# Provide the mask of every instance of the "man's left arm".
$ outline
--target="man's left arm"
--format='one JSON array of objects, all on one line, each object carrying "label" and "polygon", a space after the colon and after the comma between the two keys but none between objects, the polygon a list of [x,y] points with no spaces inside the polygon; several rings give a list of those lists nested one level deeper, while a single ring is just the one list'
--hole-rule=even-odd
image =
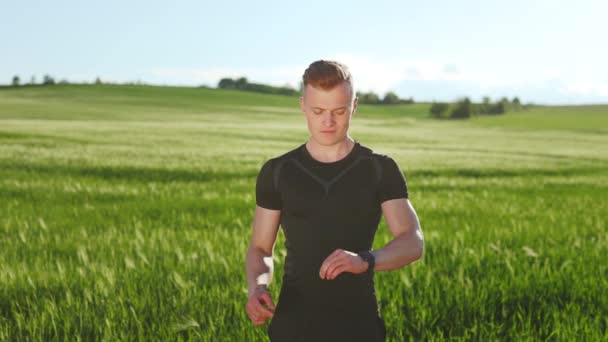
[{"label": "man's left arm", "polygon": [[[382,248],[371,252],[374,256],[375,262],[374,271],[382,271],[400,268],[422,257],[424,248],[423,236],[417,215],[408,198],[397,198],[382,202],[381,207],[388,227],[394,238]],[[356,274],[364,273],[368,268],[368,262],[364,261],[357,253],[358,251],[348,251],[341,249],[337,249],[325,259],[320,268],[319,273],[320,278],[330,280],[334,279],[343,272],[348,272]]]},{"label": "man's left arm", "polygon": [[399,198],[385,201],[381,205],[382,211],[389,230],[394,238],[382,248],[371,252],[375,258],[375,264],[374,271],[383,271],[397,269],[409,264],[422,257],[424,249],[424,241],[422,232],[417,215],[409,199],[403,198]]}]

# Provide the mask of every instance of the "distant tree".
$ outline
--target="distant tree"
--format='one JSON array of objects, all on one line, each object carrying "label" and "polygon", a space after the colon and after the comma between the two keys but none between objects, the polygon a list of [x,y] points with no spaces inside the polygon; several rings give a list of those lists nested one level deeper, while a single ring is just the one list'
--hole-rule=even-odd
[{"label": "distant tree", "polygon": [[488,114],[491,110],[491,106],[492,106],[490,97],[486,96],[485,95],[482,99],[482,103],[478,106],[478,112],[481,114]]},{"label": "distant tree", "polygon": [[248,82],[246,77],[241,77],[235,80],[235,87],[238,89],[246,89]]},{"label": "distant tree", "polygon": [[229,78],[223,78],[219,81],[218,86],[218,88],[225,89],[234,89],[235,87],[235,83],[233,79]]},{"label": "distant tree", "polygon": [[29,84],[32,85],[36,84],[36,78],[33,74],[30,79],[30,80]]},{"label": "distant tree", "polygon": [[465,97],[457,102],[451,112],[450,117],[453,118],[457,119],[462,118],[467,118],[471,117],[473,111],[473,107],[471,102],[469,98]]},{"label": "distant tree", "polygon": [[271,94],[285,95],[292,96],[300,94],[290,86],[286,85],[281,87],[272,86],[264,84],[256,83],[252,83],[248,82],[247,78],[242,77],[235,80],[230,78],[222,78],[219,82],[217,87],[221,89],[236,89],[240,90]]},{"label": "distant tree", "polygon": [[504,110],[503,113],[508,111],[512,110],[511,101],[506,97],[502,97],[500,101],[503,105],[504,106]]},{"label": "distant tree", "polygon": [[409,97],[411,98],[404,99],[400,99],[399,102],[399,103],[404,104],[411,104],[415,103],[413,97]]},{"label": "distant tree", "polygon": [[430,109],[431,116],[436,118],[440,118],[445,117],[447,112],[449,108],[449,104],[444,102],[433,102]]},{"label": "distant tree", "polygon": [[381,101],[378,95],[371,91],[367,93],[359,92],[357,92],[357,96],[359,99],[359,103],[368,104],[377,104],[381,103]]},{"label": "distant tree", "polygon": [[488,98],[487,96],[483,98],[483,102],[479,105],[479,114],[486,114],[491,115],[504,114],[507,109],[507,107],[504,101],[500,100],[495,103],[492,103],[489,97]]},{"label": "distant tree", "polygon": [[383,104],[395,104],[399,103],[399,97],[393,92],[390,91],[386,93],[382,101]]},{"label": "distant tree", "polygon": [[94,83],[97,85],[103,84],[99,76],[97,77],[96,78]]},{"label": "distant tree", "polygon": [[513,109],[517,111],[521,109],[521,103],[518,97],[514,97],[511,102],[511,105]]},{"label": "distant tree", "polygon": [[66,79],[61,79],[58,83],[58,84],[65,85],[69,84],[69,81]]},{"label": "distant tree", "polygon": [[287,84],[282,87],[271,87],[277,94],[284,95],[298,95],[299,93],[298,91],[293,88],[288,84]]},{"label": "distant tree", "polygon": [[54,78],[49,75],[44,75],[43,80],[43,84],[46,85],[51,85],[55,84],[55,82]]},{"label": "distant tree", "polygon": [[18,87],[20,84],[20,77],[18,75],[14,75],[16,76],[13,76],[12,81],[12,86]]},{"label": "distant tree", "polygon": [[470,112],[470,116],[476,116],[480,114],[481,114],[482,104],[477,104],[473,102],[471,102]]},{"label": "distant tree", "polygon": [[499,100],[497,103],[492,106],[492,111],[491,109],[490,114],[494,114],[496,115],[505,113],[507,109],[507,105],[506,104],[507,102]]}]

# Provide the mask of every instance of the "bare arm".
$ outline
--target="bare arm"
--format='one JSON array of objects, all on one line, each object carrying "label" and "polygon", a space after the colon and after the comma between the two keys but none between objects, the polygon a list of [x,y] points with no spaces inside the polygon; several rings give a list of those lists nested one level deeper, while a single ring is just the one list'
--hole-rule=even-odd
[{"label": "bare arm", "polygon": [[[374,271],[382,271],[400,268],[418,259],[422,256],[424,247],[423,236],[417,216],[414,209],[408,199],[402,198],[384,201],[381,205],[383,213],[390,231],[395,238],[382,248],[371,252],[375,258],[375,264]],[[322,262],[319,274],[322,279],[334,279],[343,272],[348,272],[356,274],[365,272],[368,268],[368,263],[361,258],[356,252],[337,249]]]},{"label": "bare arm", "polygon": [[381,204],[382,210],[388,227],[394,239],[380,249],[371,252],[375,257],[375,271],[384,271],[400,268],[422,257],[424,248],[424,243],[423,236],[417,215],[409,200],[405,198],[400,198],[386,201]]},{"label": "bare arm", "polygon": [[249,295],[260,285],[267,286],[271,283],[274,268],[273,255],[274,246],[278,230],[280,215],[281,211],[267,209],[256,205],[252,229],[252,235],[246,257],[246,269]]}]

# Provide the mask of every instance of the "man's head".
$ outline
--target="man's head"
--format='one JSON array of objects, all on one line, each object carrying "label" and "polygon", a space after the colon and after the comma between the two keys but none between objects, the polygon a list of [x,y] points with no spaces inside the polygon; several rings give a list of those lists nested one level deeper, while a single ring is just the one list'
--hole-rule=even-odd
[{"label": "man's head", "polygon": [[319,60],[312,63],[305,71],[303,75],[303,93],[300,99],[301,110],[306,116],[309,130],[313,139],[318,143],[324,145],[332,145],[341,141],[347,137],[351,118],[356,109],[358,102],[356,97],[351,74],[346,66],[336,61]]}]

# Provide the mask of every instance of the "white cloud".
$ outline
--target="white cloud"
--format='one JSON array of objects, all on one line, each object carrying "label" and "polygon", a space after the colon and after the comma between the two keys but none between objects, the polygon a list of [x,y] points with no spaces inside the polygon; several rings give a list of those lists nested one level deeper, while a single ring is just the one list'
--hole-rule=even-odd
[{"label": "white cloud", "polygon": [[[330,56],[327,59],[334,59],[343,62],[349,66],[355,78],[356,87],[361,90],[371,90],[382,93],[393,88],[403,81],[460,81],[477,83],[482,88],[487,88],[501,86],[513,86],[537,81],[530,75],[522,72],[514,72],[513,70],[493,69],[488,70],[478,66],[459,65],[449,61],[402,59],[391,60],[387,59],[375,59],[365,56],[339,54]],[[547,76],[556,74],[551,70],[547,70],[543,72]]]},{"label": "white cloud", "polygon": [[603,82],[583,80],[578,80],[570,83],[560,89],[562,93],[575,95],[598,96],[604,96],[608,97],[608,82]]}]

